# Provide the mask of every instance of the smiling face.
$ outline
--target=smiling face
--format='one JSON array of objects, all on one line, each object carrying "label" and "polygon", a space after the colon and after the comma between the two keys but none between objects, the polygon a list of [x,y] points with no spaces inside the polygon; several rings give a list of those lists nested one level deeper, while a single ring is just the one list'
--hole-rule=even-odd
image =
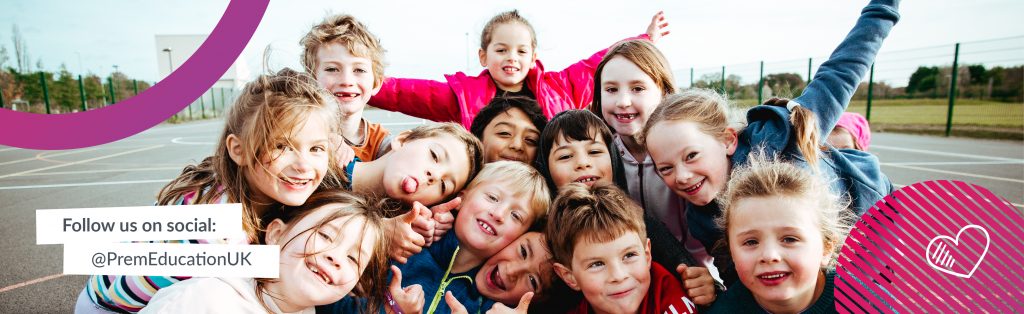
[{"label": "smiling face", "polygon": [[472,250],[477,256],[489,256],[493,255],[524,233],[536,218],[530,208],[530,196],[526,193],[514,193],[517,189],[497,180],[489,180],[480,183],[465,191],[462,196],[462,202],[454,225],[455,231],[460,241],[460,245]]},{"label": "smiling face", "polygon": [[368,58],[354,56],[343,44],[336,42],[332,42],[322,45],[317,51],[316,57],[318,64],[315,70],[315,75],[320,86],[329,91],[338,101],[342,115],[347,116],[355,114],[361,114],[370,98],[379,91],[380,86],[374,86],[374,75],[373,62]]},{"label": "smiling face", "polygon": [[679,196],[696,205],[701,206],[708,204],[726,187],[731,161],[728,157],[736,151],[736,134],[730,129],[730,140],[723,141],[702,131],[696,123],[691,121],[673,120],[658,123],[651,128],[646,140],[646,146],[659,174],[665,183]]},{"label": "smiling face", "polygon": [[482,295],[490,299],[498,301],[510,306],[515,306],[526,292],[543,293],[544,287],[548,287],[555,276],[552,267],[551,255],[546,247],[544,235],[538,231],[524,234],[486,261],[477,274],[475,280],[476,286]]},{"label": "smiling face", "polygon": [[659,86],[644,72],[636,64],[621,56],[615,56],[605,64],[601,74],[601,112],[603,118],[619,136],[631,137],[640,132],[652,112],[662,100],[663,93]]},{"label": "smiling face", "polygon": [[263,163],[254,167],[246,167],[246,179],[253,188],[253,199],[265,203],[272,201],[291,206],[297,206],[303,204],[319,185],[327,172],[330,156],[329,151],[330,147],[329,142],[330,130],[326,122],[319,118],[309,118],[287,140],[282,138],[277,140],[276,149],[270,152]]},{"label": "smiling face", "polygon": [[559,135],[553,143],[551,152],[548,157],[548,163],[552,180],[557,188],[573,182],[579,182],[591,186],[597,182],[613,182],[613,174],[610,154],[608,148],[602,137],[594,135],[592,140],[573,140]]},{"label": "smiling face", "polygon": [[316,229],[316,225],[334,212],[345,209],[338,208],[339,204],[330,204],[316,209],[289,228],[280,220],[276,220],[268,226],[266,243],[273,245],[281,245],[280,268],[280,281],[268,284],[268,288],[274,292],[282,294],[282,299],[294,307],[303,308],[336,302],[352,291],[369,262],[376,240],[375,233],[365,230],[365,218],[358,216],[349,216],[335,219]]},{"label": "smiling face", "polygon": [[504,112],[497,115],[486,127],[483,133],[482,143],[486,162],[491,162],[501,160],[510,160],[530,163],[535,157],[540,132],[523,110],[513,107]]},{"label": "smiling face", "polygon": [[729,247],[739,278],[752,293],[759,304],[768,308],[790,308],[797,311],[810,305],[813,300],[821,268],[829,258],[814,210],[814,204],[808,200],[779,196],[742,198],[730,208],[728,231]]},{"label": "smiling face", "polygon": [[491,38],[491,42],[487,45],[486,50],[479,50],[480,65],[486,68],[500,90],[516,92],[521,90],[523,82],[533,66],[536,56],[530,31],[525,25],[519,23],[512,22],[500,24],[494,28]]},{"label": "smiling face", "polygon": [[602,243],[592,243],[580,237],[573,251],[571,270],[559,264],[555,266],[560,275],[570,287],[583,293],[588,302],[594,309],[596,313],[636,313],[650,287],[650,270],[651,264],[650,243],[641,239],[637,232],[626,232],[615,240]]},{"label": "smiling face", "polygon": [[382,179],[385,191],[388,196],[407,204],[418,201],[428,206],[436,204],[460,190],[466,185],[469,174],[470,162],[465,142],[461,141],[452,135],[442,134],[437,136],[398,142],[398,146],[392,151],[393,156],[389,160]]}]

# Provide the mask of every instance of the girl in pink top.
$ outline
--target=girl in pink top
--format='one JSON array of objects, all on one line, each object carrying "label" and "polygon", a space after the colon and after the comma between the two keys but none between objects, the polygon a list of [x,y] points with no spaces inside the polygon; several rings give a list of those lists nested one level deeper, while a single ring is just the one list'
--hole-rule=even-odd
[{"label": "girl in pink top", "polygon": [[[522,95],[536,99],[543,113],[549,118],[564,110],[584,108],[592,102],[594,70],[606,53],[607,48],[558,72],[546,72],[536,56],[536,35],[530,23],[515,10],[501,13],[494,17],[486,24],[482,33],[479,53],[480,65],[486,68],[477,76],[469,76],[462,72],[446,75],[446,82],[418,79],[386,78],[378,94],[369,100],[369,105],[379,108],[440,122],[459,122],[468,129],[477,113],[497,95]],[[643,38],[654,42],[669,32],[662,12],[658,12],[653,18],[645,34],[627,39]]]}]

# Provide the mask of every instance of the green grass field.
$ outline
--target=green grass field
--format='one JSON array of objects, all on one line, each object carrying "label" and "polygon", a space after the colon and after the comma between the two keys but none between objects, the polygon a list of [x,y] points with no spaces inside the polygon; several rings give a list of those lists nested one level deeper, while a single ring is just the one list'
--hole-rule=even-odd
[{"label": "green grass field", "polygon": [[[954,107],[952,133],[956,136],[987,138],[1013,139],[1024,140],[1024,104],[964,99],[958,99]],[[944,134],[948,109],[948,99],[888,99],[884,100],[873,100],[870,121],[873,130],[933,134]],[[851,102],[848,111],[866,115],[866,100],[856,100]],[[734,100],[741,106],[753,104],[757,100]]]}]

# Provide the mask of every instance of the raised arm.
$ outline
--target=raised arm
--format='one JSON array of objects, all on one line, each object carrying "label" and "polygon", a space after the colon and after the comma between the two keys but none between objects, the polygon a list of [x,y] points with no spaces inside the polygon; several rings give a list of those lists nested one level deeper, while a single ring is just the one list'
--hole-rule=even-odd
[{"label": "raised arm", "polygon": [[[883,41],[899,19],[898,7],[900,0],[872,0],[863,10],[855,26],[834,51],[829,59],[820,66],[812,81],[801,95],[794,100],[815,113],[819,120],[819,134],[826,135],[833,129],[840,116],[846,109],[859,84],[874,61]],[[821,136],[823,141],[827,136]]]},{"label": "raised arm", "polygon": [[385,79],[379,92],[371,98],[368,104],[381,109],[398,112],[416,117],[438,122],[459,122],[459,108],[457,99],[448,83],[430,80],[399,78],[389,78]]}]

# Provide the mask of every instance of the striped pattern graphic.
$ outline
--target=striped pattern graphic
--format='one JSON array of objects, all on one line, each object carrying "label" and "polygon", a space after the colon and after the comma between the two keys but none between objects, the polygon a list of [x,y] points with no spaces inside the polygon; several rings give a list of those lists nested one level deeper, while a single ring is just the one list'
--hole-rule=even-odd
[{"label": "striped pattern graphic", "polygon": [[1024,240],[1024,213],[982,187],[958,181],[927,181],[904,187],[883,199],[865,213],[851,231],[839,255],[835,294],[837,310],[841,313],[918,313],[933,312],[1024,313]]}]

